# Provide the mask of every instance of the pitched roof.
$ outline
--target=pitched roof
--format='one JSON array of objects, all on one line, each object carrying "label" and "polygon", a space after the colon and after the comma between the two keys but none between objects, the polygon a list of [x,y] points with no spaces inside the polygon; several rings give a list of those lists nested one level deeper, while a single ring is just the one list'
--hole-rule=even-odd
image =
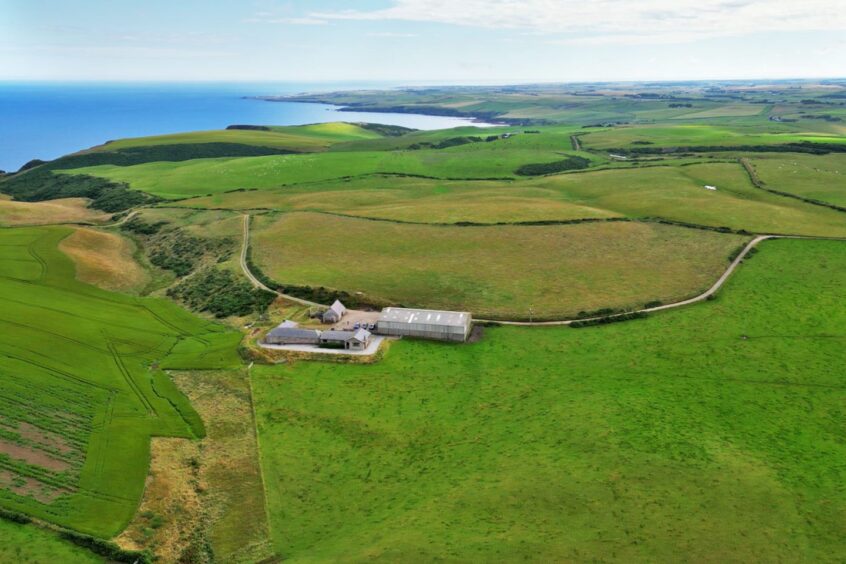
[{"label": "pitched roof", "polygon": [[358,329],[354,334],[355,339],[361,342],[365,342],[371,337],[371,333],[367,330],[363,329]]},{"label": "pitched roof", "polygon": [[277,338],[316,338],[320,336],[320,332],[316,330],[302,329],[294,327],[284,327],[280,326],[269,332],[267,336]]},{"label": "pitched roof", "polygon": [[346,341],[354,337],[355,334],[351,331],[343,331],[330,330],[324,331],[321,335],[321,339],[329,340],[342,341]]},{"label": "pitched roof", "polygon": [[442,326],[454,326],[465,327],[471,320],[471,314],[468,312],[461,312],[417,309],[389,307],[383,310],[379,318],[379,323],[411,323],[426,324]]},{"label": "pitched roof", "polygon": [[346,307],[338,300],[336,300],[329,309],[339,314],[343,314],[346,310]]}]

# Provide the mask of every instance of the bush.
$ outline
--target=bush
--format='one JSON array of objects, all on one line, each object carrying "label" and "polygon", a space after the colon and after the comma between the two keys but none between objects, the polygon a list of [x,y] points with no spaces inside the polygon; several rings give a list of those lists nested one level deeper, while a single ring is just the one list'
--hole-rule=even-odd
[{"label": "bush", "polygon": [[587,168],[590,164],[590,160],[579,156],[572,156],[563,160],[547,163],[527,164],[520,167],[514,173],[521,176],[537,176],[551,174],[573,170],[579,170]]},{"label": "bush", "polygon": [[231,271],[209,268],[183,281],[167,291],[168,296],[183,302],[191,308],[197,311],[207,311],[219,318],[234,316],[241,316],[264,311],[276,297],[273,293],[254,288],[247,282],[238,278]]},{"label": "bush", "polygon": [[60,531],[60,537],[77,545],[88,549],[95,553],[115,562],[146,564],[152,564],[153,559],[149,553],[143,552],[124,550],[115,543],[87,535],[68,530]]},{"label": "bush", "polygon": [[647,312],[631,312],[608,317],[604,317],[596,319],[581,321],[576,321],[570,324],[570,327],[575,328],[580,328],[603,325],[613,323],[621,322],[636,319],[642,319],[648,317]]}]

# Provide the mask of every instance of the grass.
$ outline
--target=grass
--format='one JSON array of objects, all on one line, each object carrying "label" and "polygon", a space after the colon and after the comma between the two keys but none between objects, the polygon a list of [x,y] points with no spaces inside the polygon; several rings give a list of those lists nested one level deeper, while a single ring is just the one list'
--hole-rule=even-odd
[{"label": "grass", "polygon": [[235,350],[241,336],[219,325],[206,322],[163,300],[138,298],[109,292],[76,281],[73,262],[56,248],[72,231],[66,228],[14,228],[0,231],[0,294],[3,304],[0,322],[5,329],[1,346],[3,382],[0,386],[0,506],[91,534],[108,537],[123,529],[138,506],[149,461],[150,436],[194,437],[204,434],[199,418],[162,369],[187,367],[198,369],[237,366],[240,362]]},{"label": "grass", "polygon": [[0,199],[0,226],[6,227],[40,225],[68,223],[102,223],[107,221],[111,215],[101,211],[87,208],[88,200],[83,198],[67,198],[41,202],[23,202]]},{"label": "grass", "polygon": [[177,162],[158,162],[129,166],[102,165],[61,171],[61,174],[84,174],[127,183],[133,188],[167,199],[175,199],[208,195],[244,188],[265,189],[288,185],[314,182],[379,173],[390,173],[463,179],[513,178],[515,170],[522,165],[557,161],[568,154],[550,150],[542,152],[532,149],[511,149],[506,145],[481,143],[439,150],[363,152],[335,152],[318,154],[206,159]]},{"label": "grass", "polygon": [[654,300],[668,302],[693,295],[709,286],[727,266],[727,257],[745,238],[738,236],[647,223],[609,222],[560,226],[456,227],[397,224],[306,213],[256,217],[252,239],[254,260],[264,272],[281,283],[329,287],[350,292],[361,292],[378,302],[472,311],[474,315],[502,318],[527,318],[532,306],[535,318],[557,318],[605,307],[637,307]]},{"label": "grass", "polygon": [[222,130],[202,131],[117,140],[94,148],[93,151],[112,151],[134,147],[144,147],[161,145],[207,143],[235,143],[305,152],[325,150],[335,143],[354,140],[380,138],[378,134],[352,124],[344,123],[327,123],[303,126],[276,127],[269,131],[245,130]]},{"label": "grass", "polygon": [[846,154],[833,154],[822,156],[794,155],[781,155],[763,156],[751,160],[760,178],[769,188],[841,206],[846,208]]},{"label": "grass", "polygon": [[846,244],[839,242],[775,241],[762,244],[761,252],[743,266],[716,300],[642,320],[595,328],[490,328],[480,343],[462,346],[405,341],[393,345],[383,362],[368,366],[307,363],[254,369],[253,385],[273,536],[277,551],[289,561],[675,561],[682,555],[690,561],[842,561],[846,556],[842,532],[846,509],[846,450],[842,436],[846,316],[841,297],[846,278]]},{"label": "grass", "polygon": [[98,556],[86,549],[75,545],[68,541],[61,539],[53,532],[39,528],[31,524],[20,524],[0,519],[0,561],[4,562],[22,564],[44,564],[54,562],[72,562],[76,564],[100,564],[105,562],[104,558]]},{"label": "grass", "polygon": [[150,283],[150,274],[133,258],[137,248],[131,241],[115,233],[85,228],[79,228],[59,243],[59,249],[70,257],[74,262],[77,280],[108,290],[138,294]]}]

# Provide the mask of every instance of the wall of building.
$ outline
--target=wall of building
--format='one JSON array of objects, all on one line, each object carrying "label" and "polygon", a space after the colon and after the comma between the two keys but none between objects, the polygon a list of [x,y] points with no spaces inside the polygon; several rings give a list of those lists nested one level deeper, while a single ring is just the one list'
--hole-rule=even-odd
[{"label": "wall of building", "polygon": [[377,333],[385,335],[396,336],[405,336],[436,340],[458,342],[464,342],[469,334],[469,327],[453,326],[444,326],[431,324],[398,322],[380,321],[377,328]]}]

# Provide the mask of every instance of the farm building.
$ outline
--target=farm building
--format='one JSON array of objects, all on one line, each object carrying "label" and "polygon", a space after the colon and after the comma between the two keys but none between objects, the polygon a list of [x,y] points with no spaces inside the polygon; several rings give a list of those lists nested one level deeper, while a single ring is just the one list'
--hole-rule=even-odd
[{"label": "farm building", "polygon": [[346,307],[337,299],[322,315],[322,319],[324,323],[338,323],[347,312]]},{"label": "farm building", "polygon": [[416,337],[435,340],[463,342],[467,340],[472,326],[472,315],[467,312],[459,312],[415,309],[388,307],[382,311],[377,324],[377,332],[384,335]]},{"label": "farm building", "polygon": [[319,341],[321,345],[334,346],[350,350],[364,350],[369,346],[372,334],[368,331],[363,329],[359,329],[355,331],[326,331],[320,334]]},{"label": "farm building", "polygon": [[316,330],[301,329],[283,324],[268,333],[264,341],[268,344],[280,345],[293,344],[300,344],[317,345],[320,341],[320,332]]}]

